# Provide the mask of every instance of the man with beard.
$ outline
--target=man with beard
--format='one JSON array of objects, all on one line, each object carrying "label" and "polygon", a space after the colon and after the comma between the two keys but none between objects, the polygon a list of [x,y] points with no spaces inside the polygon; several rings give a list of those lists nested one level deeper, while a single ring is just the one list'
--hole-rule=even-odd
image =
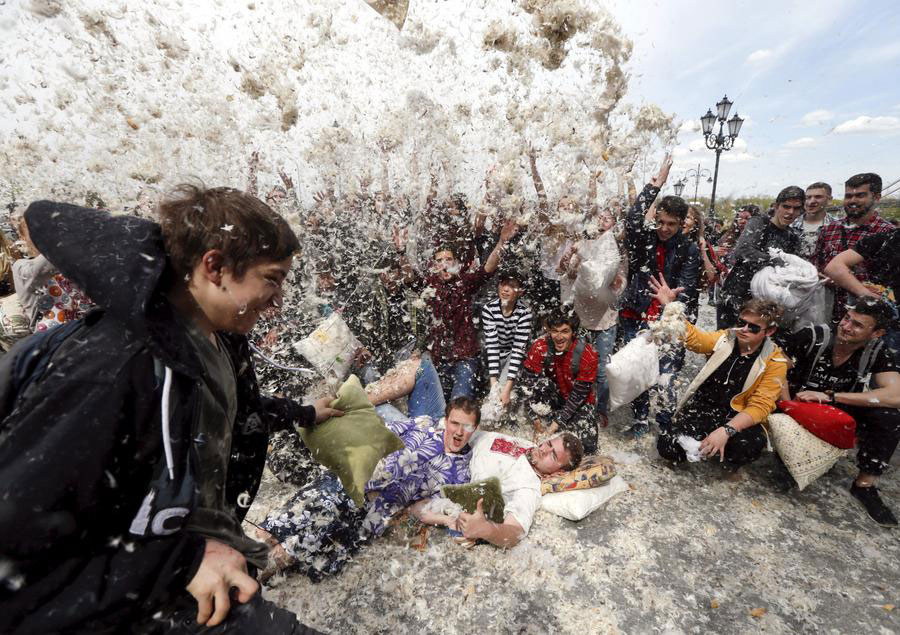
[{"label": "man with beard", "polygon": [[[825,269],[834,257],[849,249],[853,249],[856,243],[865,237],[876,234],[892,232],[895,228],[890,222],[880,217],[875,207],[881,196],[882,180],[879,175],[872,173],[862,173],[851,177],[845,182],[844,209],[846,218],[827,224],[822,230],[817,241],[814,256],[814,263],[820,272],[825,273]],[[848,296],[844,289],[835,288],[834,308],[830,315],[839,319],[843,314],[843,308],[847,303]],[[861,283],[870,282],[870,272],[865,262],[860,262],[855,266],[854,274]]]}]

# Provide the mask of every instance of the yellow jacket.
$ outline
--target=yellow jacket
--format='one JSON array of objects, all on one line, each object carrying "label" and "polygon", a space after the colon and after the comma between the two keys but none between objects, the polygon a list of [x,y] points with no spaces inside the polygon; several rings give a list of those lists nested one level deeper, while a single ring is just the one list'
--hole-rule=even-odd
[{"label": "yellow jacket", "polygon": [[[735,411],[747,413],[755,423],[761,423],[772,412],[786,382],[788,361],[782,351],[767,337],[763,342],[740,393],[730,399],[730,405]],[[679,410],[689,398],[732,353],[735,342],[735,334],[729,330],[710,332],[701,331],[688,322],[684,341],[685,347],[694,352],[707,355],[708,360],[680,399],[678,405]]]}]

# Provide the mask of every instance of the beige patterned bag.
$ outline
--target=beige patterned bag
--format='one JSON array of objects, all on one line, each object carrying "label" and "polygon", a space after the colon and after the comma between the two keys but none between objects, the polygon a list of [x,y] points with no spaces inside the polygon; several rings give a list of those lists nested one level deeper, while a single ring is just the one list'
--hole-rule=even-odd
[{"label": "beige patterned bag", "polygon": [[837,448],[818,438],[789,416],[782,413],[776,413],[769,416],[766,425],[773,448],[779,455],[801,490],[832,468],[838,460],[848,451]]}]

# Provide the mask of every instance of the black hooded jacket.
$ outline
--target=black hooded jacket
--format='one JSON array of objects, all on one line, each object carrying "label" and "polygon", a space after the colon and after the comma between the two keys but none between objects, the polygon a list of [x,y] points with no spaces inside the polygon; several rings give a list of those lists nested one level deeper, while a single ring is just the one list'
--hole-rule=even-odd
[{"label": "black hooded jacket", "polygon": [[[157,223],[63,204],[42,201],[31,204],[25,214],[33,241],[40,251],[99,305],[55,352],[47,373],[3,409],[9,413],[0,424],[0,632],[114,631],[136,619],[150,615],[162,604],[185,589],[201,562],[206,540],[182,529],[195,504],[197,473],[191,434],[196,414],[201,367],[185,330],[161,291],[171,274]],[[226,502],[242,520],[258,489],[270,431],[315,424],[315,409],[289,400],[260,397],[245,336],[223,335],[236,372],[238,407],[227,474]],[[0,361],[0,382],[28,344],[22,341]]]}]

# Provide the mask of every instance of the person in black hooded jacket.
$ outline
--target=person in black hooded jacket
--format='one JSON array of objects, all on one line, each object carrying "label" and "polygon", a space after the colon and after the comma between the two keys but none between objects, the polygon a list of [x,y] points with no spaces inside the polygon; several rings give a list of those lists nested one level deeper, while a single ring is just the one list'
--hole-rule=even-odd
[{"label": "person in black hooded jacket", "polygon": [[261,599],[257,582],[248,573],[265,563],[266,548],[245,536],[240,525],[258,489],[270,431],[312,424],[341,413],[329,408],[327,397],[312,406],[260,396],[246,338],[261,313],[280,301],[282,283],[300,243],[285,221],[258,199],[230,188],[181,187],[159,205],[159,223],[46,201],[35,202],[24,213],[33,241],[66,276],[88,292],[100,308],[87,315],[53,352],[46,372],[17,395],[8,382],[24,356],[44,345],[25,339],[0,362],[0,407],[5,418],[0,423],[0,632],[193,632],[215,626],[249,632],[306,632],[294,615]]}]

